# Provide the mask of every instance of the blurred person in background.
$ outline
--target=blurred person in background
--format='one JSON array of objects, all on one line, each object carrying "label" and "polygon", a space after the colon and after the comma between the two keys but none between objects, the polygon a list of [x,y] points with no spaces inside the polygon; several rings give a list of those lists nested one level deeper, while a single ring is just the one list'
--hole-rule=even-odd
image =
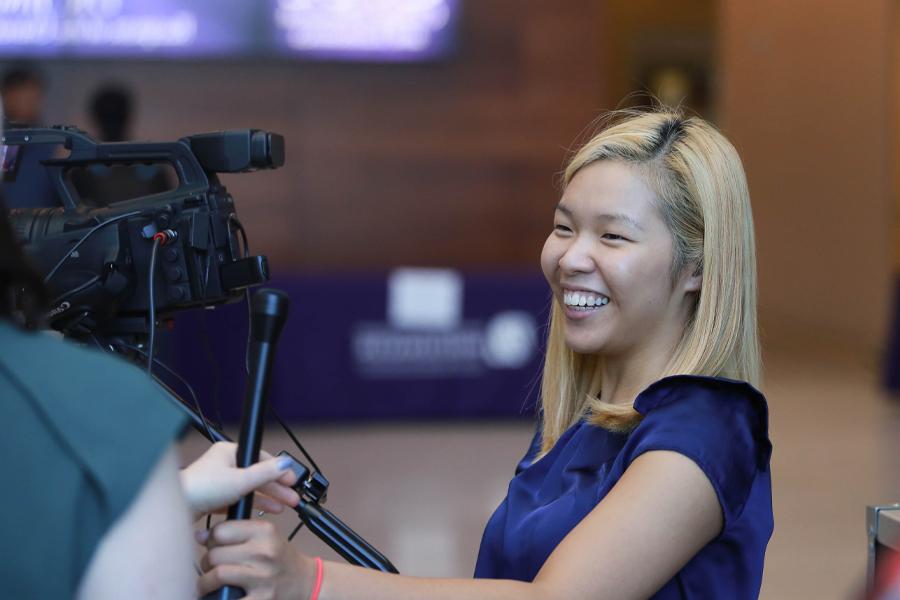
[{"label": "blurred person in background", "polygon": [[[106,206],[114,202],[158,193],[173,189],[174,185],[159,164],[137,164],[133,165],[92,165],[71,172],[72,181],[85,204],[93,206]],[[88,104],[88,112],[101,142],[123,142],[131,139],[135,107],[134,93],[121,83],[107,83],[94,90]]]},{"label": "blurred person in background", "polygon": [[[52,145],[34,145],[27,147],[10,147],[3,159],[3,188],[7,206],[14,208],[52,207],[60,204],[51,180],[40,162],[52,158],[58,149]],[[26,127],[41,127],[46,88],[44,80],[37,68],[31,65],[24,64],[15,66],[6,71],[0,80],[0,98],[3,104],[5,126]]]},{"label": "blurred person in background", "polygon": [[190,536],[191,519],[227,506],[257,488],[256,506],[274,514],[299,501],[288,461],[270,458],[246,469],[235,468],[236,445],[218,442],[199,459],[179,473],[174,442],[186,424],[182,414],[144,372],[118,358],[24,328],[41,323],[46,299],[42,279],[29,265],[11,229],[4,203],[0,198],[0,399],[0,420],[7,430],[0,438],[0,451],[6,458],[0,474],[8,493],[0,503],[0,578],[7,598],[159,599],[192,598],[195,587]]},{"label": "blurred person in background", "polygon": [[3,103],[5,117],[9,122],[28,127],[33,127],[41,125],[45,94],[45,86],[43,78],[36,67],[29,65],[17,65],[6,71],[0,80],[0,97]]},{"label": "blurred person in background", "polygon": [[574,155],[564,173],[564,189],[540,262],[554,296],[543,375],[539,426],[501,504],[486,525],[473,580],[403,577],[305,556],[286,543],[270,524],[257,521],[225,522],[197,536],[209,549],[202,560],[201,595],[227,584],[242,587],[254,598],[403,600],[468,598],[532,600],[614,598],[758,598],[766,548],[773,530],[767,404],[759,392],[760,354],[757,331],[755,247],[751,209],[744,170],[733,146],[708,123],[669,109],[618,114]]},{"label": "blurred person in background", "polygon": [[88,111],[93,125],[97,131],[98,139],[105,142],[120,142],[130,140],[134,108],[134,96],[132,91],[122,83],[108,83],[98,87],[92,94],[88,104]]}]

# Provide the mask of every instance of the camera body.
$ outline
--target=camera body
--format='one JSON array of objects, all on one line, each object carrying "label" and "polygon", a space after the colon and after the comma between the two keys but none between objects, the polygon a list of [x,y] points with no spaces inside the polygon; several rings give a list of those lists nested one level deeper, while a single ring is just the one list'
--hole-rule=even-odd
[{"label": "camera body", "polygon": [[[278,134],[249,129],[225,131],[188,136],[172,142],[133,142],[99,143],[74,127],[7,129],[1,143],[18,156],[38,144],[53,144],[69,155],[40,161],[60,200],[61,207],[10,210],[10,220],[34,266],[44,277],[51,301],[46,324],[70,336],[147,334],[152,290],[155,315],[162,319],[182,309],[240,300],[245,288],[269,280],[268,266],[264,256],[247,256],[246,240],[236,214],[234,200],[218,179],[217,174],[277,168],[284,164],[284,141]],[[118,166],[170,164],[178,180],[174,189],[94,208],[81,199],[70,174],[93,165]]]}]

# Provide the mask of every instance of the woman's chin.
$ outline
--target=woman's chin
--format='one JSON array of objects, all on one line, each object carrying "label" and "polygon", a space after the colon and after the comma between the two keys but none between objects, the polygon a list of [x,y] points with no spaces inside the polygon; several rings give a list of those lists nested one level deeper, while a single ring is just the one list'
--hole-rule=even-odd
[{"label": "woman's chin", "polygon": [[606,340],[591,339],[580,336],[566,336],[566,346],[573,352],[581,354],[602,354],[606,345]]}]

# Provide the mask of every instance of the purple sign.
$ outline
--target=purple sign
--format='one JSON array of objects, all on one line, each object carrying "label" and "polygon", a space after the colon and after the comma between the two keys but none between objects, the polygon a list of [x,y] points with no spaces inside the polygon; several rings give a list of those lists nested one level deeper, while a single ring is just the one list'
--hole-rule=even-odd
[{"label": "purple sign", "polygon": [[0,56],[11,57],[197,58],[278,56],[305,59],[397,61],[429,60],[444,56],[452,49],[458,10],[457,0],[192,0],[0,0]]},{"label": "purple sign", "polygon": [[[543,357],[542,346],[551,294],[541,273],[457,273],[451,270],[399,269],[389,274],[291,275],[271,282],[271,286],[284,290],[292,299],[290,314],[279,342],[270,388],[272,405],[288,420],[380,420],[387,419],[532,417]],[[244,351],[247,338],[247,307],[242,303],[218,307],[213,311],[187,311],[176,316],[174,331],[160,339],[174,370],[188,376],[206,415],[220,412],[226,422],[239,418],[245,386]],[[183,389],[173,378],[170,385]]]}]

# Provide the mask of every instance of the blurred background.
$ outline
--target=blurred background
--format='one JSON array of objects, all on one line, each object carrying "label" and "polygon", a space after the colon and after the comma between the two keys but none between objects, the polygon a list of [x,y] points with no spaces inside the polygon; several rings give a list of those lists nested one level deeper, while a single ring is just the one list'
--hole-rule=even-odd
[{"label": "blurred background", "polygon": [[[20,75],[3,81],[7,115],[23,122],[77,125],[104,139],[172,139],[203,131],[247,127],[278,131],[286,138],[287,164],[281,170],[222,176],[234,197],[253,252],[268,255],[275,284],[292,294],[292,314],[279,351],[272,397],[332,482],[328,506],[410,575],[470,576],[482,531],[531,437],[548,296],[539,271],[538,254],[551,225],[563,161],[604,110],[647,103],[647,92],[667,103],[683,104],[718,125],[736,146],[745,164],[755,213],[760,277],[760,318],[766,366],[764,390],[770,402],[776,528],[767,556],[762,598],[852,598],[863,589],[866,564],[865,505],[900,501],[900,407],[891,390],[900,388],[900,338],[895,325],[900,238],[896,235],[900,12],[896,0],[754,0],[555,0],[309,0],[229,1],[51,0],[0,4],[0,70]],[[169,361],[190,381],[207,410],[232,424],[240,413],[246,308],[236,304],[205,314],[180,316],[165,342]],[[294,542],[314,554],[331,555],[317,539],[303,531]],[[289,438],[272,428],[264,445],[272,451],[290,447]],[[205,442],[196,434],[185,441],[185,456],[198,455]],[[282,516],[277,521],[287,534],[298,520]],[[111,90],[119,94],[111,106],[99,100]]]}]

